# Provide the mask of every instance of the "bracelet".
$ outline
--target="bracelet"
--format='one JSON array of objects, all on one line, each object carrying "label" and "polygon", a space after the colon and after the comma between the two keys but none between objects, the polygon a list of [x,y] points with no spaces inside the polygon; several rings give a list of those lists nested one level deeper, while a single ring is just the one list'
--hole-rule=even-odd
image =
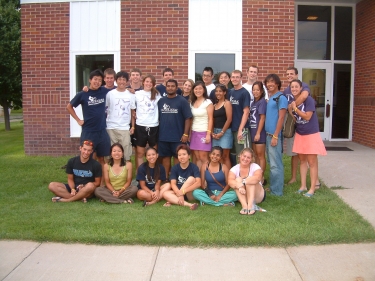
[{"label": "bracelet", "polygon": [[222,131],[220,133],[224,134],[226,132]]},{"label": "bracelet", "polygon": [[296,112],[298,108],[296,107],[294,110],[294,112]]},{"label": "bracelet", "polygon": [[272,135],[272,139],[273,138],[278,140],[278,137],[274,135]]},{"label": "bracelet", "polygon": [[113,194],[117,191],[113,190],[112,193]]},{"label": "bracelet", "polygon": [[184,188],[182,189],[183,195],[185,195],[185,189]]},{"label": "bracelet", "polygon": [[211,133],[211,130],[207,130],[207,132]]},{"label": "bracelet", "polygon": [[136,129],[133,127],[131,127],[131,129]]},{"label": "bracelet", "polygon": [[186,134],[184,134],[182,135],[188,137],[188,135]]}]

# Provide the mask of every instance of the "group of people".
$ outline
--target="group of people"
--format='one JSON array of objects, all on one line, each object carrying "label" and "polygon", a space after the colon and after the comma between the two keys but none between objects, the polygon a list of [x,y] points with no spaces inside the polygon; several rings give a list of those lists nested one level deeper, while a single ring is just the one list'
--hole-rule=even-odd
[{"label": "group of people", "polygon": [[[293,79],[288,78],[289,86],[281,93],[281,79],[275,74],[268,75],[263,82],[257,80],[258,66],[250,66],[247,71],[247,82],[242,85],[242,72],[238,70],[218,73],[218,85],[213,83],[214,73],[211,67],[204,68],[201,81],[186,80],[180,90],[172,69],[166,68],[163,72],[164,83],[156,86],[155,76],[147,75],[141,80],[142,74],[139,69],[132,69],[130,73],[121,71],[116,74],[111,68],[102,73],[99,69],[90,73],[90,85],[77,94],[67,106],[68,111],[82,128],[80,155],[69,160],[66,170],[68,177],[68,184],[53,182],[48,187],[56,196],[51,199],[56,202],[84,201],[94,194],[103,201],[111,203],[132,203],[135,196],[143,202],[143,206],[149,206],[164,198],[166,207],[174,204],[196,209],[199,204],[190,202],[195,199],[202,205],[233,206],[237,200],[242,205],[241,214],[254,215],[258,204],[265,199],[266,194],[263,188],[267,183],[263,173],[266,168],[266,158],[270,166],[270,192],[274,195],[283,196],[284,172],[282,160],[282,129],[286,113],[292,115],[296,122],[296,138],[288,140],[291,152],[298,154],[297,162],[291,160],[293,169],[300,160],[301,188],[297,191],[310,198],[317,188],[318,175],[317,154],[325,154],[325,148],[319,134],[318,120],[315,111],[314,99],[309,96],[308,86],[297,79],[298,71],[293,67],[286,70],[295,72]],[[130,159],[134,148],[137,186],[132,185],[132,166]],[[310,167],[311,186],[307,193],[306,176]],[[74,108],[82,105],[83,121],[79,118]],[[99,163],[92,159],[93,152]],[[291,182],[296,181],[293,171]],[[105,162],[105,156],[109,156],[109,162]],[[229,89],[229,81],[234,88]]]}]

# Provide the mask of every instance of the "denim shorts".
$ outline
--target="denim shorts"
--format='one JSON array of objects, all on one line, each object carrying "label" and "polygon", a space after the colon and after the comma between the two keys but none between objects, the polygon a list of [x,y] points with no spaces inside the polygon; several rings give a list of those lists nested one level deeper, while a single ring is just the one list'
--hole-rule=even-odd
[{"label": "denim shorts", "polygon": [[[231,128],[227,129],[223,136],[218,140],[212,138],[212,146],[219,146],[223,148],[224,149],[231,149],[233,145],[233,136],[231,130],[229,129]],[[214,134],[219,134],[222,130],[221,128],[214,128]]]}]

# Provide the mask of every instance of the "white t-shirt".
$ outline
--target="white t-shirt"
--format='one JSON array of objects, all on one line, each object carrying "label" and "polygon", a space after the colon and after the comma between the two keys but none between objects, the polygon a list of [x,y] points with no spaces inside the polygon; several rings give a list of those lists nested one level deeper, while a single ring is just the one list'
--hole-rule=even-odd
[{"label": "white t-shirt", "polygon": [[208,96],[209,96],[212,90],[215,89],[215,84],[211,83],[210,85],[206,86]]},{"label": "white t-shirt", "polygon": [[[245,83],[242,85],[250,94],[250,108],[253,101],[254,101],[254,97],[252,93],[252,85],[248,84],[249,83]],[[268,94],[268,92],[264,84],[263,83],[263,87],[265,95],[265,99],[267,100],[269,99]]]},{"label": "white t-shirt", "polygon": [[136,124],[140,126],[149,127],[154,127],[158,126],[159,122],[158,112],[158,108],[157,104],[159,99],[161,98],[160,94],[156,95],[154,100],[151,100],[151,93],[144,90],[140,90],[135,92],[136,108],[137,108],[136,113],[137,118],[136,119]]},{"label": "white t-shirt", "polygon": [[127,90],[123,92],[119,92],[116,88],[107,93],[106,97],[107,119],[106,118],[107,129],[129,130],[130,126],[129,125],[131,121],[131,109],[136,109],[135,103],[135,99],[134,95]]},{"label": "white t-shirt", "polygon": [[193,117],[192,128],[193,131],[200,132],[206,132],[208,129],[208,117],[207,106],[213,103],[210,99],[205,99],[202,103],[198,108],[195,108],[190,104],[191,109]]},{"label": "white t-shirt", "polygon": [[[259,170],[260,169],[262,168],[257,164],[255,163],[251,163],[249,172],[248,176],[253,176],[255,171]],[[239,173],[240,175],[240,164],[238,164],[236,165],[229,170],[234,173],[236,177],[236,178],[240,176]],[[261,180],[259,183],[261,184]]]}]

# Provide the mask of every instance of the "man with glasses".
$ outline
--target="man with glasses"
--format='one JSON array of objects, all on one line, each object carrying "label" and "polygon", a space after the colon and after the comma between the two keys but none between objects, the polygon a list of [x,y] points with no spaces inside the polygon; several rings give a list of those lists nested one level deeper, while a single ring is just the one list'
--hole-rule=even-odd
[{"label": "man with glasses", "polygon": [[58,182],[51,182],[48,187],[50,191],[54,193],[56,196],[52,198],[52,202],[70,202],[82,200],[85,204],[87,198],[89,198],[93,195],[95,188],[99,186],[101,181],[102,173],[101,165],[95,160],[90,157],[93,151],[93,142],[90,140],[85,140],[81,142],[80,151],[80,155],[69,159],[66,168],[66,172],[68,176],[68,183],[66,184]]},{"label": "man with glasses", "polygon": [[207,92],[209,95],[214,88],[215,90],[215,85],[212,81],[214,77],[213,69],[210,67],[205,67],[203,70],[202,77],[203,81],[205,84],[207,91]]}]

